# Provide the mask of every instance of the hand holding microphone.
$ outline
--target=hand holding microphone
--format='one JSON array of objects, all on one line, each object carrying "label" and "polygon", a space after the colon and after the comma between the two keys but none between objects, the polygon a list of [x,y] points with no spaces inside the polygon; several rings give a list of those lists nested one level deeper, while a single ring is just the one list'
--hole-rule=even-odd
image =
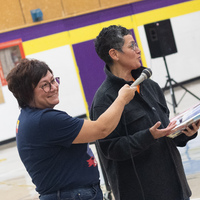
[{"label": "hand holding microphone", "polygon": [[152,72],[150,68],[145,68],[147,69],[144,69],[139,77],[139,79],[138,77],[130,87],[134,87],[138,85],[146,79],[148,79],[150,76],[151,78]]}]

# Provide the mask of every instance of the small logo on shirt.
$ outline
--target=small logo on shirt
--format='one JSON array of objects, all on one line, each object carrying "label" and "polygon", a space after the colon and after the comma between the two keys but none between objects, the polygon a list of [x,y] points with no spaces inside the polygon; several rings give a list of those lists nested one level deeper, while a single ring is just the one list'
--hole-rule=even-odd
[{"label": "small logo on shirt", "polygon": [[87,154],[91,157],[89,158],[91,159],[87,160],[88,164],[88,167],[94,166],[95,168],[97,166],[97,162],[94,156],[92,151],[89,146],[88,144],[87,149]]},{"label": "small logo on shirt", "polygon": [[95,168],[97,166],[97,162],[95,158],[93,157],[91,157],[88,161],[87,159],[88,165],[88,167],[94,166]]},{"label": "small logo on shirt", "polygon": [[16,126],[16,135],[18,132],[19,122],[20,122],[18,119]]}]

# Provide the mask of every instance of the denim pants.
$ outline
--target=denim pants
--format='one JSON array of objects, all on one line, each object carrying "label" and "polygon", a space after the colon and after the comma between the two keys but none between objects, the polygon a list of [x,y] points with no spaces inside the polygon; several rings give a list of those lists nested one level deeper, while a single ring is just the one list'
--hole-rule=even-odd
[{"label": "denim pants", "polygon": [[81,187],[76,189],[66,190],[60,190],[55,193],[44,195],[40,195],[40,200],[103,200],[103,195],[99,184],[97,184],[87,187]]}]

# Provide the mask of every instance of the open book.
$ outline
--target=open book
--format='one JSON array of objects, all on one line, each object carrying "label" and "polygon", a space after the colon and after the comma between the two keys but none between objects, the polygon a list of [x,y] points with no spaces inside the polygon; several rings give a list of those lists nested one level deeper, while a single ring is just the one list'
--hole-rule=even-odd
[{"label": "open book", "polygon": [[[169,135],[166,137],[174,138],[181,134],[184,129],[188,126],[189,126],[193,123],[198,122],[196,121],[200,120],[200,103],[198,103],[198,104],[190,108],[173,118],[169,121],[173,121],[176,120],[176,125],[177,125],[173,130],[173,132]],[[191,127],[192,129],[192,126]]]}]

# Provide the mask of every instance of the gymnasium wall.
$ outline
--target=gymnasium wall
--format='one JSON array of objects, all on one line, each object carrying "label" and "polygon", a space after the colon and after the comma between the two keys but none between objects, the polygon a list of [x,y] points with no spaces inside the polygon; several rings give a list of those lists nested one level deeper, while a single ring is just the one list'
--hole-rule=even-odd
[{"label": "gymnasium wall", "polygon": [[[140,0],[83,0],[47,0],[9,0],[3,1],[5,0],[0,0],[0,11],[1,15],[0,22],[0,31],[3,32],[10,30],[14,30],[18,28],[26,27],[46,23],[49,21],[53,21],[64,18],[69,18],[71,17],[85,14],[122,5],[142,1]],[[35,10],[40,9],[42,13],[42,21],[33,21],[31,11]]]},{"label": "gymnasium wall", "polygon": [[[104,64],[95,53],[93,41],[103,27],[113,24],[122,25],[133,31],[136,40],[142,52],[142,65],[152,68],[153,74],[152,79],[156,80],[163,88],[166,78],[166,72],[162,58],[151,59],[146,37],[144,29],[144,25],[150,23],[166,19],[170,19],[178,51],[177,53],[170,55],[166,57],[170,72],[174,79],[178,81],[183,81],[200,76],[200,69],[198,65],[200,62],[199,52],[200,40],[198,36],[200,35],[200,26],[199,22],[200,16],[200,1],[196,0],[191,1],[175,0],[162,1],[158,0],[146,0],[94,12],[78,16],[56,20],[5,32],[0,33],[0,48],[3,43],[17,39],[21,39],[25,57],[38,59],[44,61],[53,69],[55,76],[60,76],[61,80],[60,91],[60,104],[55,108],[64,110],[73,116],[89,116],[88,111],[92,101],[95,92],[105,78],[103,68]],[[20,111],[16,101],[12,95],[8,90],[7,85],[3,85],[0,91],[0,98],[4,101],[0,102],[0,122],[1,126],[0,137],[0,141],[2,141],[15,137],[15,124]]]}]

